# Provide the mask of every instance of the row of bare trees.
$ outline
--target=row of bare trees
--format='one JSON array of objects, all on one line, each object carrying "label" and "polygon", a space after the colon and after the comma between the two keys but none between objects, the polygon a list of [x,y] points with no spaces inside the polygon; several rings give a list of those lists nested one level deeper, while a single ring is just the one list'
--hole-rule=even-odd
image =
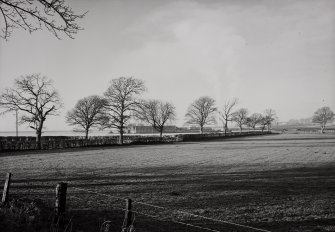
[{"label": "row of bare trees", "polygon": [[270,132],[272,123],[277,117],[275,111],[272,109],[266,109],[264,113],[265,114],[255,113],[249,116],[248,115],[248,110],[245,108],[241,108],[234,111],[234,108],[238,105],[238,100],[235,98],[231,100],[227,100],[220,111],[215,105],[215,100],[207,96],[199,98],[190,105],[185,116],[188,124],[194,124],[200,127],[200,133],[202,133],[205,125],[215,124],[217,120],[216,119],[218,113],[220,121],[222,121],[225,134],[229,131],[228,124],[234,122],[239,128],[242,133],[244,125],[255,130],[257,125],[263,131],[266,127]]},{"label": "row of bare trees", "polygon": [[131,118],[135,118],[145,123],[150,125],[160,133],[160,137],[162,137],[164,127],[168,121],[174,120],[176,115],[174,106],[170,103],[151,99],[147,100],[139,99],[140,96],[146,89],[143,81],[138,79],[132,78],[120,77],[120,78],[112,80],[108,89],[104,92],[103,97],[95,96],[90,96],[79,100],[73,109],[67,113],[66,120],[68,124],[75,126],[81,126],[85,131],[86,137],[87,139],[89,130],[94,127],[102,128],[114,128],[118,130],[120,137],[120,144],[123,144],[123,138],[124,132],[128,123]]},{"label": "row of bare trees", "polygon": [[[166,124],[176,119],[176,107],[171,103],[155,99],[140,99],[141,95],[146,91],[145,85],[142,80],[131,77],[120,77],[111,81],[109,86],[102,96],[96,95],[85,97],[77,102],[73,109],[68,112],[66,116],[66,122],[70,125],[77,127],[81,127],[85,132],[86,139],[88,137],[89,131],[93,128],[105,129],[106,128],[114,128],[118,130],[120,137],[120,144],[123,144],[123,136],[130,119],[133,118],[151,126],[160,133],[161,138]],[[41,136],[45,120],[50,115],[57,115],[62,104],[59,94],[55,89],[51,80],[39,74],[34,74],[21,77],[15,80],[14,87],[6,89],[0,96],[0,105],[4,110],[2,113],[19,110],[21,115],[20,122],[29,124],[27,125],[36,131],[36,139],[39,149],[41,146]],[[199,126],[202,134],[205,125],[216,124],[216,119],[218,111],[224,126],[225,133],[228,133],[228,122],[235,122],[239,127],[241,131],[244,125],[254,128],[259,124],[264,127],[267,126],[271,130],[271,123],[274,119],[275,114],[273,110],[267,110],[265,116],[258,114],[254,114],[249,117],[246,109],[242,108],[236,111],[232,109],[238,104],[236,99],[227,101],[220,112],[215,105],[215,100],[209,97],[201,97],[190,105],[185,116],[187,124]]]},{"label": "row of bare trees", "polygon": [[[140,99],[140,96],[146,89],[143,81],[132,77],[121,77],[112,80],[109,86],[102,96],[92,95],[79,100],[73,109],[68,112],[66,116],[66,120],[69,125],[78,126],[84,129],[87,139],[89,130],[95,127],[100,129],[109,128],[113,128],[117,129],[120,135],[120,144],[123,144],[123,137],[126,126],[131,118],[134,117],[150,125],[162,134],[165,124],[170,120],[174,120],[176,115],[174,106],[170,103],[157,100],[146,100]],[[21,77],[15,80],[13,88],[7,88],[0,96],[0,107],[4,109],[3,114],[12,111],[21,111],[20,123],[28,123],[29,127],[35,130],[36,134],[37,148],[41,149],[41,137],[45,119],[50,115],[57,115],[62,104],[59,94],[55,89],[51,80],[39,74],[34,74]]]}]

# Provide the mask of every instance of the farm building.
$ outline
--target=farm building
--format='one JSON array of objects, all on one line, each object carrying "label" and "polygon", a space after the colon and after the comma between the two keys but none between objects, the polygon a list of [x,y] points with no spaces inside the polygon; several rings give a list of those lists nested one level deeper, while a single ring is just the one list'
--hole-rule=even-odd
[{"label": "farm building", "polygon": [[[137,125],[129,125],[127,129],[127,133],[134,134],[152,134],[157,133],[159,132],[152,127],[153,126]],[[164,133],[199,133],[200,129],[199,127],[179,127],[172,125],[168,126],[165,126],[163,132]],[[204,128],[205,133],[206,132],[212,132],[215,130],[211,129],[213,128],[208,127]]]}]

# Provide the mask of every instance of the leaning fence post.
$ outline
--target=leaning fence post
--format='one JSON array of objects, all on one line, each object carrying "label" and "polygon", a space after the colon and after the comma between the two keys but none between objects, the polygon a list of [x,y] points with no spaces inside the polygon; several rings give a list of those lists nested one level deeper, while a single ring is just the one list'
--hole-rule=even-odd
[{"label": "leaning fence post", "polygon": [[6,203],[8,201],[8,197],[9,191],[11,180],[11,175],[12,175],[10,172],[6,174],[5,184],[4,187],[2,199],[2,203]]},{"label": "leaning fence post", "polygon": [[62,183],[58,183],[56,187],[56,192],[55,209],[55,220],[59,220],[58,219],[61,215],[65,213],[66,203],[66,199],[67,183],[66,183],[60,182]]},{"label": "leaning fence post", "polygon": [[132,200],[130,199],[126,199],[126,205],[125,218],[125,222],[124,227],[128,229],[131,226],[132,222]]}]

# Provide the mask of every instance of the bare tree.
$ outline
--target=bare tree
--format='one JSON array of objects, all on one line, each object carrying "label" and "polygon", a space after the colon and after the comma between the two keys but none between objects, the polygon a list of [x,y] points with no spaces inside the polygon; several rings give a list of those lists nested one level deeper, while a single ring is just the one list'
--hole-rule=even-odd
[{"label": "bare tree", "polygon": [[222,111],[219,112],[220,116],[220,119],[223,121],[224,125],[224,129],[225,135],[227,134],[228,130],[228,122],[232,121],[232,109],[238,104],[238,100],[239,99],[235,98],[234,99],[226,101],[224,105],[223,106]]},{"label": "bare tree", "polygon": [[247,121],[248,111],[246,108],[242,108],[232,113],[232,121],[234,121],[240,129],[240,131],[241,133],[243,129],[243,125],[245,125]]},{"label": "bare tree", "polygon": [[94,95],[92,96],[86,97],[78,101],[73,109],[67,113],[66,120],[69,125],[75,126],[79,126],[83,128],[85,132],[85,138],[88,139],[88,134],[90,129],[96,127],[102,127],[108,123],[108,118],[104,112],[104,108],[106,104],[106,100],[98,96]]},{"label": "bare tree", "polygon": [[170,103],[157,100],[145,100],[147,101],[142,101],[136,113],[136,117],[142,121],[149,124],[150,125],[156,130],[160,133],[160,137],[162,137],[163,131],[166,123],[175,119],[176,117],[175,107]]},{"label": "bare tree", "polygon": [[65,33],[68,37],[73,38],[73,35],[83,29],[75,22],[79,19],[83,18],[86,13],[82,14],[75,14],[72,9],[72,8],[67,5],[64,0],[0,0],[0,12],[3,18],[3,22],[1,26],[2,30],[1,29],[0,37],[7,40],[11,35],[14,28],[20,28],[31,33],[44,27],[52,33],[58,38],[60,32]]},{"label": "bare tree", "polygon": [[263,119],[263,118],[262,114],[257,113],[253,113],[251,116],[246,119],[246,125],[251,128],[254,129],[256,128],[256,125],[260,124],[262,119]]},{"label": "bare tree", "polygon": [[191,124],[195,124],[200,126],[200,132],[202,135],[204,125],[217,122],[216,121],[214,115],[214,113],[218,110],[215,106],[215,100],[209,97],[205,96],[201,97],[193,102],[188,108],[187,112],[185,116],[187,120],[186,123]]},{"label": "bare tree", "polygon": [[41,149],[41,138],[43,126],[47,116],[52,115],[56,115],[57,112],[62,105],[60,99],[58,92],[54,88],[51,80],[39,74],[34,74],[30,75],[24,76],[15,80],[14,88],[6,89],[5,92],[0,95],[0,106],[6,109],[5,110],[4,113],[11,111],[19,110],[23,112],[20,121],[22,123],[28,123],[29,126],[36,131],[37,149]]},{"label": "bare tree", "polygon": [[272,122],[277,118],[275,110],[269,108],[264,111],[264,117],[263,115],[264,119],[263,120],[265,121],[268,131],[271,131],[272,127]]},{"label": "bare tree", "polygon": [[316,111],[315,112],[313,116],[312,122],[317,123],[319,123],[321,127],[320,132],[323,133],[327,123],[334,121],[334,113],[330,108],[325,106],[320,108]]},{"label": "bare tree", "polygon": [[262,130],[263,133],[265,129],[268,124],[268,122],[264,116],[262,114],[262,116],[259,122],[261,130]]},{"label": "bare tree", "polygon": [[132,112],[137,108],[139,101],[135,98],[143,93],[146,89],[143,81],[132,77],[120,77],[120,78],[112,80],[110,86],[104,94],[107,100],[107,103],[105,107],[106,111],[110,118],[108,125],[110,127],[115,128],[119,131],[120,137],[119,143],[123,145],[123,139],[124,129],[126,124],[131,117]]}]

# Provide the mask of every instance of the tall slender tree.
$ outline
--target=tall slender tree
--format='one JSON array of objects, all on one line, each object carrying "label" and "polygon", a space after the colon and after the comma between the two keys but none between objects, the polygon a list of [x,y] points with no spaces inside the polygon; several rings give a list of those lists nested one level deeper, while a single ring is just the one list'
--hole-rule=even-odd
[{"label": "tall slender tree", "polygon": [[53,86],[53,82],[46,77],[39,74],[32,74],[20,77],[22,78],[15,79],[14,88],[6,89],[5,92],[0,95],[0,107],[5,109],[4,113],[18,110],[22,112],[20,122],[28,124],[30,128],[34,129],[36,132],[37,149],[41,149],[41,139],[43,127],[47,117],[51,115],[56,115],[62,104],[58,93]]},{"label": "tall slender tree", "polygon": [[276,113],[274,109],[269,108],[264,111],[263,121],[264,120],[265,120],[268,131],[270,132],[272,128],[272,124],[274,120],[275,122],[277,115],[276,117]]},{"label": "tall slender tree", "polygon": [[215,100],[210,97],[206,96],[204,96],[196,100],[188,107],[187,112],[185,116],[188,124],[194,124],[199,126],[200,128],[200,132],[202,135],[203,131],[203,127],[208,124],[214,123],[216,122],[214,113],[218,110],[215,106]]},{"label": "tall slender tree", "polygon": [[219,112],[220,118],[223,122],[224,126],[224,130],[225,134],[226,135],[228,131],[228,122],[232,121],[232,115],[233,111],[232,111],[234,107],[238,104],[238,100],[239,99],[235,98],[234,99],[226,101],[222,108],[223,109]]},{"label": "tall slender tree", "polygon": [[106,97],[107,103],[105,106],[105,110],[109,117],[108,127],[115,128],[119,131],[119,143],[123,145],[124,130],[127,123],[131,117],[134,110],[138,107],[139,101],[137,98],[146,90],[144,83],[142,80],[131,77],[121,77],[111,81],[110,85],[104,95]]}]

